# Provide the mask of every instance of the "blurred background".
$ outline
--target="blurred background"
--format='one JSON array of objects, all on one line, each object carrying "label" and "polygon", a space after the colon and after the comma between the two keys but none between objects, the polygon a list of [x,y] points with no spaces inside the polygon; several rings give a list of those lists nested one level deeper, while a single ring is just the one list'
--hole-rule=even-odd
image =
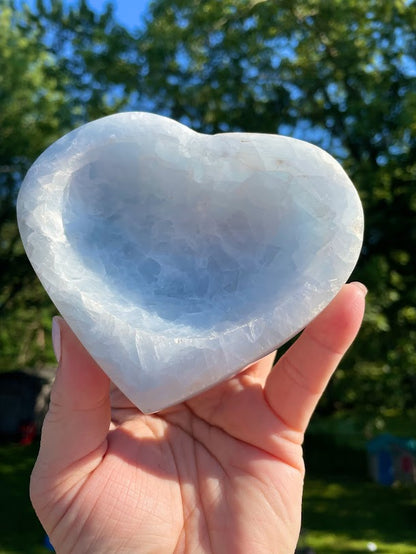
[{"label": "blurred background", "polygon": [[412,0],[150,0],[107,2],[98,0],[0,1],[0,553],[46,553],[43,534],[28,501],[28,478],[37,448],[37,433],[47,402],[55,362],[50,341],[51,319],[55,312],[25,257],[16,225],[15,204],[19,186],[29,166],[48,145],[73,128],[101,116],[124,110],[143,110],[170,116],[204,133],[235,131],[277,133],[304,139],[324,148],[340,161],[358,189],[365,209],[366,227],[362,256],[351,279],[362,281],[370,288],[364,326],[321,402],[305,442],[306,474],[303,531],[298,548],[324,554],[362,552],[416,554],[416,442],[416,384],[416,280],[414,254],[416,243],[416,2]]}]

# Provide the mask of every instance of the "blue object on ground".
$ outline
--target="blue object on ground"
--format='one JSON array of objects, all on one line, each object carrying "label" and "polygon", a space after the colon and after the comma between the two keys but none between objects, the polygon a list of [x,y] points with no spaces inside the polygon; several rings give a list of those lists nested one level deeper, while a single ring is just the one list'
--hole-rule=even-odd
[{"label": "blue object on ground", "polygon": [[369,457],[371,475],[376,482],[383,485],[390,486],[396,481],[413,483],[415,481],[414,472],[414,468],[416,468],[416,440],[397,437],[387,433],[378,436],[367,442],[367,449]]},{"label": "blue object on ground", "polygon": [[46,535],[45,534],[44,542],[44,546],[49,550],[53,552],[55,552],[55,550],[53,546],[50,541],[49,537]]}]

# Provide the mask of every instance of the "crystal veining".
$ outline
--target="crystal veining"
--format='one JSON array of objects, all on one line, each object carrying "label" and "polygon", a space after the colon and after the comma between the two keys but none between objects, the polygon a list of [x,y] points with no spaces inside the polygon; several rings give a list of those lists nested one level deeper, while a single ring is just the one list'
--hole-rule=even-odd
[{"label": "crystal veining", "polygon": [[363,211],[356,190],[339,164],[326,152],[306,142],[276,135],[234,133],[210,136],[199,134],[172,120],[151,114],[134,112],[114,115],[89,123],[61,138],[43,153],[28,172],[18,197],[18,223],[25,248],[33,267],[54,303],[93,357],[114,382],[143,412],[154,412],[181,401],[234,374],[291,338],[326,306],[349,277],[362,247]]}]

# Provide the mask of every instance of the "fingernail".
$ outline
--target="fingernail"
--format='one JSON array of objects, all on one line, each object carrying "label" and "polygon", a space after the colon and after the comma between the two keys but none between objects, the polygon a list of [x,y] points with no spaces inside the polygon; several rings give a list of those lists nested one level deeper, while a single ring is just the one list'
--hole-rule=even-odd
[{"label": "fingernail", "polygon": [[54,316],[52,320],[52,343],[55,356],[58,363],[60,362],[61,354],[61,337],[60,326],[58,320],[58,316]]},{"label": "fingernail", "polygon": [[354,282],[350,283],[352,284],[356,287],[361,290],[365,297],[366,293],[367,295],[368,290],[366,286],[360,282]]}]

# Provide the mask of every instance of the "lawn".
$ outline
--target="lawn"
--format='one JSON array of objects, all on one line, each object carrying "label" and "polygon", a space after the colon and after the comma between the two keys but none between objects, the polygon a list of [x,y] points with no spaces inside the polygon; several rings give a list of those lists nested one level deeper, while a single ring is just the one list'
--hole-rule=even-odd
[{"label": "lawn", "polygon": [[348,554],[369,552],[367,545],[374,543],[377,547],[377,552],[385,554],[416,554],[416,490],[411,488],[388,488],[366,481],[344,478],[323,480],[309,476],[306,480],[303,508],[303,526],[305,530],[304,543],[315,549],[318,554]]},{"label": "lawn", "polygon": [[372,482],[369,478],[365,441],[362,434],[354,429],[338,426],[338,434],[333,427],[330,433],[321,431],[323,425],[316,425],[316,419],[305,441],[306,474],[303,507],[303,522],[304,536],[300,542],[311,547],[319,554],[346,554],[370,552],[370,548],[375,545],[377,553],[390,554],[416,554],[416,487],[395,486],[385,487]]},{"label": "lawn", "polygon": [[22,446],[15,444],[0,445],[0,489],[1,493],[0,512],[0,554],[45,554],[50,551],[43,547],[44,533],[31,506],[28,496],[29,477],[36,455],[38,445]]},{"label": "lawn", "polygon": [[[385,554],[416,554],[416,489],[403,487],[386,488],[373,483],[367,478],[367,472],[365,452],[339,443],[324,435],[312,435],[306,439],[305,452],[307,471],[303,509],[303,523],[304,533],[300,544],[311,546],[319,554],[353,554],[369,552],[367,545],[373,542],[377,547],[377,552]],[[45,554],[49,551],[43,547],[44,533],[31,507],[28,497],[28,485],[30,473],[36,455],[37,445],[23,446],[13,445],[0,445],[0,554]]]}]

